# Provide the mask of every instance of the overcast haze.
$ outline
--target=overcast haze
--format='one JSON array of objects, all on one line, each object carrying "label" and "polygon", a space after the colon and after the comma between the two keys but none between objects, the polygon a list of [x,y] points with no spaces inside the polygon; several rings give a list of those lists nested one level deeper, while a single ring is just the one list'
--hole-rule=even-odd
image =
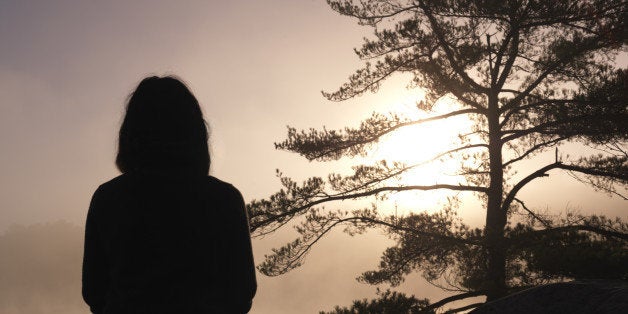
[{"label": "overcast haze", "polygon": [[[0,8],[0,234],[10,226],[65,220],[82,227],[91,195],[98,185],[118,175],[114,162],[116,138],[125,99],[141,79],[148,75],[174,74],[186,81],[199,100],[211,129],[212,175],[232,183],[241,190],[246,200],[263,198],[277,191],[280,185],[275,175],[276,167],[298,180],[315,175],[326,176],[332,166],[344,170],[351,160],[343,160],[329,164],[308,162],[295,154],[274,150],[273,142],[283,140],[287,125],[303,128],[316,127],[338,128],[355,124],[375,110],[382,111],[400,101],[411,101],[412,93],[405,90],[404,77],[394,77],[378,93],[342,103],[332,103],[322,97],[319,91],[337,88],[361,64],[352,51],[371,30],[333,12],[323,1],[290,0],[244,1],[24,1],[2,0]],[[375,267],[381,252],[390,242],[376,231],[354,238],[335,232],[313,250],[303,267],[283,276],[271,278],[258,274],[259,288],[251,313],[313,313],[340,305],[349,305],[352,299],[375,296],[375,287],[357,283],[354,279],[362,272]],[[625,218],[625,202],[596,192],[564,175],[557,174],[525,189],[521,195],[530,206],[559,210],[576,209],[586,213],[597,212]],[[270,249],[292,239],[292,230],[284,230],[253,243],[256,261],[261,262]],[[416,275],[399,289],[423,297],[439,298],[441,290],[427,285]],[[476,202],[468,201],[460,214],[474,224],[482,223],[484,217]]]}]

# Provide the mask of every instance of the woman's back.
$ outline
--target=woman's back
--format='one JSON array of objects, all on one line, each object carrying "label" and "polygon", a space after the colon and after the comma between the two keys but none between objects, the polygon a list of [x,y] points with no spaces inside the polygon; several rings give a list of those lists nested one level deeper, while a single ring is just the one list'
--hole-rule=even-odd
[{"label": "woman's back", "polygon": [[153,77],[143,79],[128,100],[125,116],[119,131],[116,165],[123,174],[100,186],[94,194],[87,216],[83,270],[83,297],[93,313],[119,314],[162,313],[245,313],[250,309],[256,286],[254,267],[247,216],[242,195],[232,186],[208,175],[211,160],[208,149],[208,133],[199,102],[183,82],[173,77]]},{"label": "woman's back", "polygon": [[[94,195],[88,216],[88,232],[91,223],[92,234],[86,234],[86,238],[101,244],[100,250],[94,244],[90,255],[86,244],[86,264],[92,264],[107,270],[108,278],[84,278],[84,292],[87,300],[91,295],[102,295],[106,301],[102,306],[104,313],[213,313],[217,312],[243,313],[249,310],[256,287],[248,225],[242,197],[235,187],[209,176],[197,177],[125,174],[101,185]],[[97,291],[104,286],[108,287],[105,291]],[[95,290],[90,292],[90,285]]]}]

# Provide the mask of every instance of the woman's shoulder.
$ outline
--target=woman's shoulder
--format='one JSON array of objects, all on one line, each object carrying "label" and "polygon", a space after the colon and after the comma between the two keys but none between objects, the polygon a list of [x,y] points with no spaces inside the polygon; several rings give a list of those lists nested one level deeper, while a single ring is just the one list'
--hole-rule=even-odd
[{"label": "woman's shoulder", "polygon": [[241,194],[239,190],[234,186],[232,184],[219,179],[213,176],[207,176],[206,181],[210,186],[213,189],[226,194],[229,195],[233,195],[241,197]]},{"label": "woman's shoulder", "polygon": [[114,190],[122,188],[124,186],[128,185],[131,179],[129,175],[127,174],[122,174],[103,183],[98,187],[97,192],[105,192]]},{"label": "woman's shoulder", "polygon": [[[178,180],[174,183],[164,178],[153,178],[149,179],[132,174],[122,174],[101,184],[95,192],[99,194],[116,194],[120,192],[127,191],[134,189],[133,187],[151,188],[151,186],[163,184],[172,187],[172,185],[179,187],[186,185]],[[207,175],[200,178],[185,180],[195,186],[199,181],[196,179],[200,179],[201,185],[204,189],[208,189],[220,195],[238,199],[242,198],[240,191],[232,184],[212,176]],[[195,180],[197,183],[193,183]]]},{"label": "woman's shoulder", "polygon": [[230,217],[235,218],[236,223],[248,222],[247,214],[245,208],[245,202],[242,195],[238,189],[229,183],[221,180],[212,176],[207,176],[205,181],[209,184],[209,188],[213,191],[209,194],[213,196],[214,204],[219,205],[223,208],[228,209],[229,215]]}]

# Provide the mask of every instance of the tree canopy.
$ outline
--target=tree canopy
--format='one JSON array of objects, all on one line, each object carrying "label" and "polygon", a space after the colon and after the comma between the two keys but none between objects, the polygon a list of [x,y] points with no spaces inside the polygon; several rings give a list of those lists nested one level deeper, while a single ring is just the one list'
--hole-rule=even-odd
[{"label": "tree canopy", "polygon": [[[330,101],[344,101],[378,89],[387,78],[400,73],[410,74],[409,88],[421,88],[426,97],[416,105],[418,110],[428,114],[425,118],[415,119],[393,112],[376,112],[357,126],[336,130],[299,130],[289,127],[286,139],[275,144],[276,148],[299,154],[311,161],[331,161],[345,157],[368,156],[379,140],[406,127],[463,115],[473,122],[472,131],[453,138],[456,146],[433,157],[433,161],[448,159],[460,161],[459,184],[403,185],[394,180],[410,170],[430,164],[410,165],[390,160],[355,165],[351,175],[332,174],[311,177],[300,184],[278,172],[283,189],[265,199],[255,200],[248,204],[253,236],[263,236],[288,225],[294,226],[300,235],[297,239],[273,251],[258,268],[262,273],[273,276],[282,274],[301,265],[312,246],[333,228],[341,226],[352,236],[374,227],[384,229],[397,243],[383,252],[379,269],[363,273],[359,280],[373,284],[388,283],[395,287],[411,272],[420,272],[429,281],[443,280],[460,294],[422,307],[430,311],[453,301],[484,295],[489,301],[516,290],[548,282],[583,277],[625,277],[627,225],[620,220],[597,216],[578,216],[549,217],[528,207],[517,195],[527,185],[556,171],[565,171],[593,188],[625,200],[628,177],[627,69],[617,66],[616,57],[625,51],[627,2],[603,0],[505,0],[447,0],[443,1],[389,0],[327,1],[333,10],[373,29],[373,35],[354,51],[364,63],[338,90],[322,93]],[[375,201],[370,208],[328,210],[325,205],[342,200],[380,198],[407,191],[430,191],[442,189],[454,192],[440,211],[434,213],[416,212],[401,216],[380,214]],[[485,228],[472,228],[456,217],[459,193],[471,193],[481,200],[486,212]],[[521,161],[555,149],[555,159],[522,176],[516,176]],[[557,148],[565,142],[591,146],[601,153],[563,156]],[[436,112],[435,105],[444,98],[453,98],[457,107],[447,112]],[[569,266],[564,263],[571,256],[577,261]]]}]

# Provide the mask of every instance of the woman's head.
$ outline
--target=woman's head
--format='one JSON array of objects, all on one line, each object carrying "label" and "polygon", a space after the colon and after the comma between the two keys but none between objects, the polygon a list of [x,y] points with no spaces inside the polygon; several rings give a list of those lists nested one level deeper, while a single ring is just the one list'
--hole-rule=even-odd
[{"label": "woman's head", "polygon": [[122,173],[136,172],[177,174],[188,175],[205,175],[209,172],[210,161],[207,130],[198,101],[183,82],[173,77],[158,77],[154,76],[143,79],[129,98],[124,119],[119,132],[118,154],[116,160],[116,165]]}]

